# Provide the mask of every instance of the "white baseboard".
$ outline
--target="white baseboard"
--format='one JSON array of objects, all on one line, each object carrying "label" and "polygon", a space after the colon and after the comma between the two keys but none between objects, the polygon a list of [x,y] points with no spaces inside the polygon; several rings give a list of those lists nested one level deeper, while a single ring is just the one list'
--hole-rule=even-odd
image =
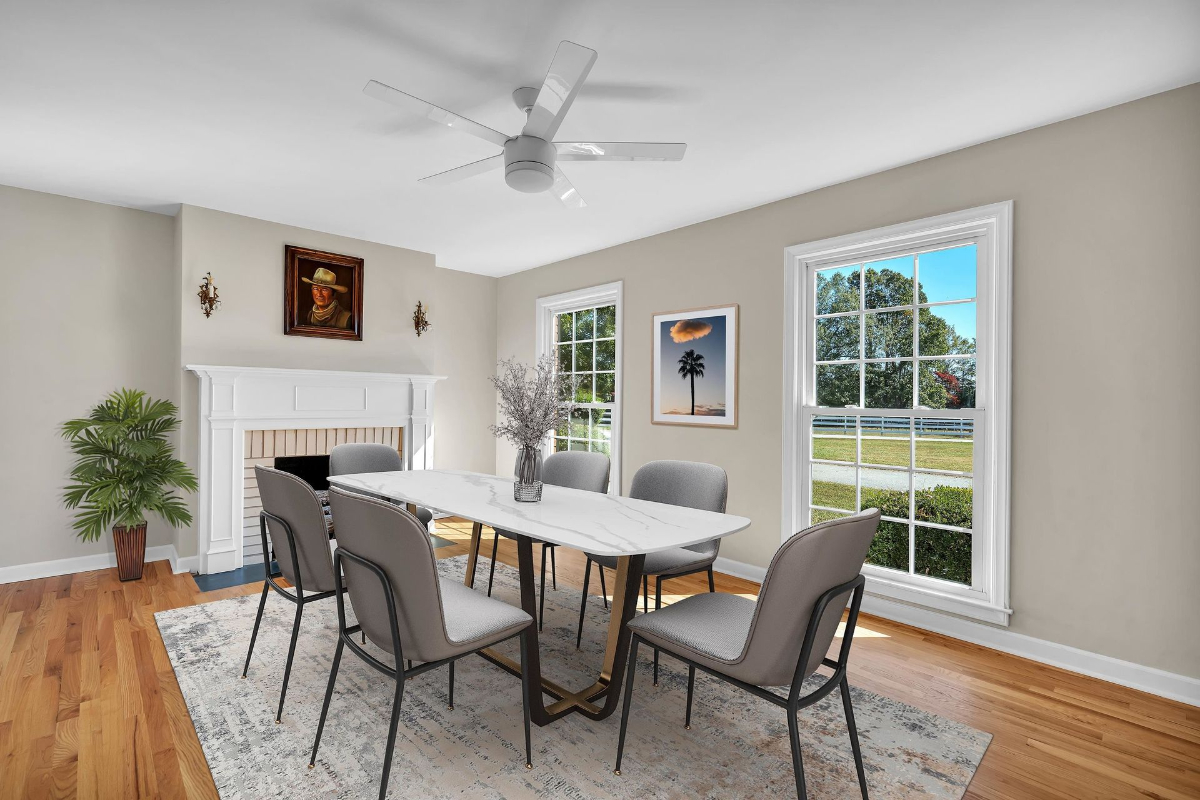
[{"label": "white baseboard", "polygon": [[766,573],[766,568],[756,566],[718,556],[713,565],[714,570],[732,576],[760,583],[764,580]]},{"label": "white baseboard", "polygon": [[188,557],[177,557],[172,559],[172,569],[175,574],[198,572],[199,566],[199,556],[190,556]]},{"label": "white baseboard", "polygon": [[[867,594],[864,598],[862,610],[873,615],[964,641],[1191,705],[1200,707],[1200,679],[1189,677],[1056,643],[896,601],[876,595]],[[766,569],[719,557],[713,566],[718,572],[762,583]]]},{"label": "white baseboard", "polygon": [[[111,552],[4,567],[0,567],[0,584],[3,584],[116,567],[116,553]],[[182,559],[178,558],[173,544],[147,547],[145,558],[146,563],[164,560],[170,561],[173,573],[195,570],[197,560],[195,556]]]}]

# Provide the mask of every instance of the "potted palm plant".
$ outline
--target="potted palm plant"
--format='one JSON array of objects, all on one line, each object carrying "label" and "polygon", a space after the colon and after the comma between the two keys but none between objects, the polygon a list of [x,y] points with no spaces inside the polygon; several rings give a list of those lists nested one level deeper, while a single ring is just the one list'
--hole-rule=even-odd
[{"label": "potted palm plant", "polygon": [[154,512],[175,527],[191,524],[191,515],[183,501],[173,490],[196,491],[198,482],[188,467],[175,457],[167,435],[179,427],[176,405],[168,401],[148,399],[143,391],[124,389],[112,393],[107,399],[93,408],[87,418],[70,420],[62,425],[62,433],[77,458],[70,474],[72,483],[63,490],[65,507],[78,510],[73,526],[82,541],[98,541],[111,524],[120,581],[137,580],[143,575],[146,537],[146,512]]}]

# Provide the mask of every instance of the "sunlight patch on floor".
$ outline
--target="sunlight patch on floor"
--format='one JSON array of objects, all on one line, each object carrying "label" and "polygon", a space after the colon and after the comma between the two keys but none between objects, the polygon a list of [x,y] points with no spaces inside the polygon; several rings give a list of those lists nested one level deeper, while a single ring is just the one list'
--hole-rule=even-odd
[{"label": "sunlight patch on floor", "polygon": [[[864,626],[860,623],[855,627],[854,639],[869,638],[877,638],[888,639],[890,636],[881,632],[873,630]],[[835,637],[840,638],[844,635],[845,625],[845,621],[840,622]]]}]

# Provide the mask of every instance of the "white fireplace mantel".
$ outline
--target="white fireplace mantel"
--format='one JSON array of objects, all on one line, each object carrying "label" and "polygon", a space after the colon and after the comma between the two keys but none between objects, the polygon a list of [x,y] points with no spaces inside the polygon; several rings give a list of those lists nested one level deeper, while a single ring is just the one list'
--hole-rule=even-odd
[{"label": "white fireplace mantel", "polygon": [[407,374],[196,365],[186,365],[199,379],[199,428],[197,550],[200,573],[224,572],[242,566],[242,533],[244,432],[250,430],[283,430],[317,428],[402,427],[405,469],[432,469],[434,386],[446,376]]}]

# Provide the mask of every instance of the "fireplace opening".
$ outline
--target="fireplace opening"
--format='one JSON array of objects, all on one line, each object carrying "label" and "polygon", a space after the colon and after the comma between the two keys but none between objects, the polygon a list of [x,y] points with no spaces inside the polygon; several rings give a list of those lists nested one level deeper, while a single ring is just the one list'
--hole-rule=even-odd
[{"label": "fireplace opening", "polygon": [[262,563],[262,550],[259,520],[262,504],[254,470],[258,466],[273,467],[296,476],[311,485],[327,511],[327,499],[330,453],[338,444],[359,442],[385,444],[402,452],[403,429],[399,427],[383,428],[351,428],[248,430],[244,432],[243,494],[242,513],[242,565]]},{"label": "fireplace opening", "polygon": [[296,476],[307,482],[317,491],[325,491],[330,487],[328,483],[330,456],[326,455],[310,455],[276,456],[273,463],[274,468]]}]

